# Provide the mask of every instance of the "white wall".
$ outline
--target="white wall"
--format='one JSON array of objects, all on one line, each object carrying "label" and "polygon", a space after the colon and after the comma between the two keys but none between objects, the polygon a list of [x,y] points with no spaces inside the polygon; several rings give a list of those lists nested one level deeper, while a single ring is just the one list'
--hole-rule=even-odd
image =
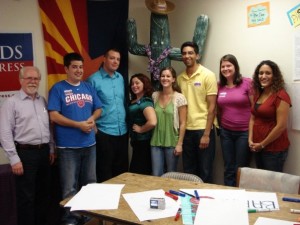
[{"label": "white wall", "polygon": [[[286,82],[291,83],[293,71],[293,41],[294,33],[300,29],[290,26],[286,13],[287,11],[299,3],[299,0],[270,0],[271,16],[270,25],[251,28],[247,28],[247,18],[246,12],[247,6],[266,1],[250,0],[169,0],[176,4],[176,11],[169,14],[169,18],[172,46],[179,47],[184,41],[192,39],[193,34],[197,17],[201,14],[208,14],[210,21],[208,39],[205,48],[202,63],[218,75],[218,69],[219,59],[225,54],[230,53],[235,54],[239,61],[242,73],[246,76],[251,76],[257,64],[264,59],[270,59],[278,63],[285,75]],[[46,67],[43,40],[37,0],[0,0],[0,32],[33,32],[34,60],[35,65],[39,67],[44,75],[46,75]],[[146,7],[143,0],[129,0],[129,17],[135,19],[137,23],[138,39],[139,43],[148,45],[150,33],[149,29],[150,21],[150,12]],[[300,175],[300,151],[298,150],[300,145],[300,132],[296,131],[289,131],[291,143],[289,155],[286,163],[285,170],[287,172]],[[146,57],[134,56],[129,53],[129,74],[133,74],[137,72],[142,72],[146,73],[147,63]],[[222,183],[223,175],[223,164],[219,146],[215,164],[216,178],[216,182]],[[47,95],[47,91],[46,78],[41,81],[40,91],[42,95]],[[174,62],[173,65],[178,73],[184,69],[182,62]]]},{"label": "white wall", "polygon": [[[47,95],[46,64],[45,57],[43,41],[42,30],[41,22],[38,9],[38,4],[37,0],[0,0],[0,33],[32,33],[34,53],[34,65],[38,67],[41,71],[42,75],[42,79],[40,85],[40,93],[45,96]],[[0,164],[4,164],[9,162],[4,155],[2,147],[0,149]]]},{"label": "white wall", "polygon": [[[219,59],[224,55],[229,53],[234,54],[237,58],[241,67],[241,71],[244,76],[251,77],[254,70],[258,63],[265,59],[270,59],[278,63],[284,74],[285,81],[291,84],[293,75],[293,45],[294,35],[300,28],[295,28],[290,25],[286,12],[298,4],[300,0],[270,0],[270,25],[247,28],[247,6],[267,1],[249,0],[244,1],[238,0],[169,0],[176,4],[176,10],[168,15],[170,27],[171,39],[171,45],[178,48],[185,41],[192,40],[197,17],[201,14],[207,14],[210,20],[208,36],[202,60],[202,64],[215,72],[218,78],[219,64]],[[129,11],[129,17],[135,19],[137,24],[138,40],[139,44],[148,44],[150,37],[149,24],[150,26],[150,12],[141,0],[130,0]],[[291,144],[288,158],[284,170],[287,172],[300,175],[300,153],[299,149],[300,143],[300,132],[290,130],[289,133]],[[135,56],[129,53],[129,74],[133,74],[137,72],[142,72],[146,73],[147,61],[147,57]],[[215,164],[215,181],[222,184],[223,178],[223,163],[220,149],[218,146]],[[179,74],[184,68],[183,62],[171,62]]]},{"label": "white wall", "polygon": [[39,15],[39,11],[38,4],[37,0],[0,0],[0,33],[32,33],[34,53],[34,65],[38,67],[41,71],[42,75],[42,79],[40,85],[40,93],[46,96],[47,95],[46,90],[47,90],[46,85],[47,80],[46,77],[46,61],[45,57],[42,30],[41,20]]}]

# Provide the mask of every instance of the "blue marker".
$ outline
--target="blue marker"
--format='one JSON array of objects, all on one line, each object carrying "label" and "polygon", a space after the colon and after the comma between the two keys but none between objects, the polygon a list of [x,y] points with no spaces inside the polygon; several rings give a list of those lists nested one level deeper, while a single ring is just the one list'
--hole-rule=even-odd
[{"label": "blue marker", "polygon": [[194,190],[194,193],[197,200],[201,199],[200,198],[198,194],[197,190]]},{"label": "blue marker", "polygon": [[180,192],[191,197],[195,197],[195,196],[186,192],[180,190]]},{"label": "blue marker", "polygon": [[177,191],[171,190],[169,190],[169,193],[173,194],[178,196],[185,197],[185,194]]},{"label": "blue marker", "polygon": [[295,198],[283,197],[282,200],[284,201],[295,202],[300,203],[300,199]]}]

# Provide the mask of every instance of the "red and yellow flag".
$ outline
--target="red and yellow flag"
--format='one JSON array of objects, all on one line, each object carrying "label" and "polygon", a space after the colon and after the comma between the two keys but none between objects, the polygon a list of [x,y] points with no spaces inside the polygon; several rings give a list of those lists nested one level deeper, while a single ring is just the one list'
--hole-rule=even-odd
[{"label": "red and yellow flag", "polygon": [[63,57],[66,53],[77,52],[81,54],[85,60],[84,65],[85,74],[84,79],[99,69],[99,67],[103,60],[103,56],[100,56],[94,59],[91,59],[88,49],[88,40],[87,5],[86,0],[39,0],[40,13],[41,17],[44,37],[48,76],[48,90],[57,82],[66,78],[66,76],[63,64]]}]

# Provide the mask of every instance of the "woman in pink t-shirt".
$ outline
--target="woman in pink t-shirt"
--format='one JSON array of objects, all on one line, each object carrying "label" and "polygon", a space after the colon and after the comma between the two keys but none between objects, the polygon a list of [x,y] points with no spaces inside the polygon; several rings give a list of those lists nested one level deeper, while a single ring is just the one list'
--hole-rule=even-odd
[{"label": "woman in pink t-shirt", "polygon": [[289,109],[291,106],[291,100],[284,88],[284,80],[281,72],[277,64],[269,60],[264,60],[256,68],[253,77],[254,99],[254,104],[251,110],[252,113],[249,125],[249,144],[251,151],[255,153],[256,166],[261,169],[271,170],[273,171],[282,172],[284,163],[288,153],[289,141],[287,131],[287,122],[289,113]]},{"label": "woman in pink t-shirt", "polygon": [[217,100],[218,112],[218,116],[220,128],[220,137],[224,163],[224,184],[230,186],[236,186],[236,174],[238,167],[242,167],[249,166],[251,152],[249,151],[248,138],[248,129],[251,112],[252,95],[251,86],[251,78],[243,78],[240,72],[238,62],[235,56],[229,54],[222,57],[220,61],[220,68],[219,77],[220,81],[218,85],[218,96]]}]

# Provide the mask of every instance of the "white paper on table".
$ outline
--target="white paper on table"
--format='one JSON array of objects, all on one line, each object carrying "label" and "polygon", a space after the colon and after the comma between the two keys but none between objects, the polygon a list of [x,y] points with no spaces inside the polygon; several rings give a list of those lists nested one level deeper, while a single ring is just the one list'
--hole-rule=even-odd
[{"label": "white paper on table", "polygon": [[[125,199],[133,211],[140,221],[151,220],[169,217],[175,217],[180,205],[180,198],[176,201],[169,197],[165,196],[165,192],[161,188],[160,190],[144,191],[146,192],[129,193],[123,194],[124,199]],[[164,210],[156,209],[151,209],[150,206],[150,197],[165,198],[165,200],[166,206]]]},{"label": "white paper on table", "polygon": [[81,188],[81,189],[64,207],[71,207],[70,211],[79,210],[100,210],[117,209],[119,204],[120,197],[121,191],[125,184],[95,184],[89,184]]},{"label": "white paper on table", "polygon": [[243,225],[249,225],[249,221],[246,202],[244,200],[220,199],[212,199],[200,198],[200,201],[197,210],[196,216],[194,221],[194,225],[204,225],[202,224],[209,225],[230,225],[234,224]]},{"label": "white paper on table", "polygon": [[246,196],[248,204],[248,209],[264,209],[277,210],[281,209],[279,207],[277,196],[276,193],[262,192],[252,192],[246,191]]},{"label": "white paper on table", "polygon": [[[216,199],[239,199],[244,198],[247,202],[249,210],[250,209],[265,209],[278,210],[280,209],[276,193],[264,192],[252,192],[246,191],[242,189],[238,190],[230,189],[196,189],[200,197],[203,196],[208,196],[213,197]],[[194,195],[194,189],[179,189],[187,193]]]},{"label": "white paper on table", "polygon": [[259,217],[254,224],[255,225],[290,225],[297,224],[297,222],[293,222],[282,220],[267,218],[263,217]]}]

